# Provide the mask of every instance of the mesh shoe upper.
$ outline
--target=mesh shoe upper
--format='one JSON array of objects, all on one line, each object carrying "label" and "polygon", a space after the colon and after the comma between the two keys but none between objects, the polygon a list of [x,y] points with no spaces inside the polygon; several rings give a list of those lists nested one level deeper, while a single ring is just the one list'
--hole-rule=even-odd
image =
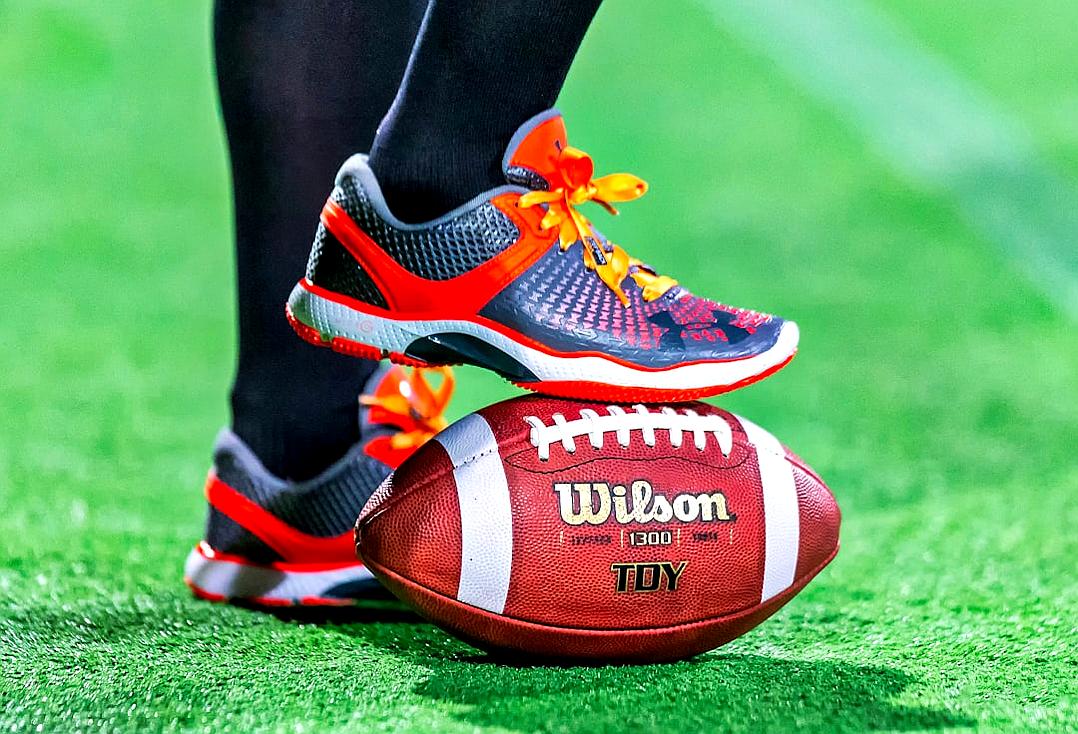
[{"label": "mesh shoe upper", "polygon": [[361,507],[373,491],[391,471],[389,467],[365,454],[362,444],[357,444],[341,459],[317,477],[303,482],[288,482],[269,473],[242,440],[227,428],[219,432],[214,451],[214,464],[216,476],[230,487],[298,530],[314,536],[327,537],[339,535],[351,529]]},{"label": "mesh shoe upper", "polygon": [[514,243],[519,238],[519,230],[513,222],[490,202],[479,202],[454,216],[428,225],[411,226],[401,223],[391,224],[376,211],[367,192],[358,177],[346,174],[341,177],[331,196],[348,214],[383,250],[408,271],[428,280],[447,280],[464,274],[481,265]]}]

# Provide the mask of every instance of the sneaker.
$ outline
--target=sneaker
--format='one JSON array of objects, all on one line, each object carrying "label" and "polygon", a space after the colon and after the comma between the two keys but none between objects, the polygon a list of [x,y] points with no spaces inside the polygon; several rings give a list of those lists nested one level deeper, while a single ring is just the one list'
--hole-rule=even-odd
[{"label": "sneaker", "polygon": [[356,556],[353,529],[360,510],[373,492],[395,467],[446,424],[443,413],[453,388],[452,375],[445,369],[439,389],[433,389],[424,373],[383,365],[375,372],[359,400],[361,441],[316,478],[296,483],[273,476],[240,438],[227,428],[221,430],[214,446],[214,461],[205,488],[209,509],[204,538],[188,555],[184,572],[185,581],[199,598],[261,606],[343,605],[352,603],[378,584]]},{"label": "sneaker", "polygon": [[607,240],[578,209],[589,200],[616,214],[613,204],[639,198],[648,188],[642,180],[626,173],[593,178],[593,163],[585,153],[568,146],[564,121],[555,109],[529,120],[515,135],[502,161],[507,185],[488,191],[440,218],[422,225],[403,224],[389,211],[365,155],[352,156],[337,174],[336,185],[324,208],[306,272],[289,297],[287,315],[297,333],[310,342],[361,357],[421,366],[466,363],[490,369],[522,387],[551,395],[617,402],[684,401],[730,391],[761,379],[786,365],[797,351],[798,329],[794,322],[699,297]]}]

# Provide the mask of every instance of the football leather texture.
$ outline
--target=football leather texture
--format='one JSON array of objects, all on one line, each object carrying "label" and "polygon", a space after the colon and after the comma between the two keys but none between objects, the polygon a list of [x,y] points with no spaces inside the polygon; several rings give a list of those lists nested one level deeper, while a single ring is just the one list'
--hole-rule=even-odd
[{"label": "football leather texture", "polygon": [[769,433],[745,419],[704,403],[621,406],[527,395],[495,404],[457,421],[418,450],[371,496],[356,525],[357,552],[373,573],[394,594],[438,625],[481,648],[547,658],[648,662],[684,658],[717,647],[755,627],[800,591],[838,553],[840,514],[832,494],[817,474]]}]

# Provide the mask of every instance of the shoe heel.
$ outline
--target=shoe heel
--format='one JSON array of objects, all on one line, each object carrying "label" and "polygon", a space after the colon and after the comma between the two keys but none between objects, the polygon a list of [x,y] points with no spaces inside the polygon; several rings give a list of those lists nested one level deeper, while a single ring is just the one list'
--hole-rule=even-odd
[{"label": "shoe heel", "polygon": [[[383,359],[387,359],[396,364],[421,368],[451,366],[450,362],[433,362],[409,356],[400,351],[395,351],[342,336],[327,334],[317,326],[319,320],[311,308],[311,295],[301,283],[296,285],[285,307],[285,315],[296,334],[309,343],[317,346],[330,348],[334,351],[350,356],[377,361]],[[378,331],[384,335],[387,331],[395,343],[407,344],[417,337],[391,325],[392,321],[380,319]]]},{"label": "shoe heel", "polygon": [[188,556],[184,569],[184,580],[197,598],[219,602],[241,602],[262,606],[296,606],[345,605],[354,603],[356,599],[365,597],[378,587],[378,583],[368,569],[360,562],[325,567],[296,565],[277,567],[252,564],[235,557],[216,557],[204,543],[200,543]]}]

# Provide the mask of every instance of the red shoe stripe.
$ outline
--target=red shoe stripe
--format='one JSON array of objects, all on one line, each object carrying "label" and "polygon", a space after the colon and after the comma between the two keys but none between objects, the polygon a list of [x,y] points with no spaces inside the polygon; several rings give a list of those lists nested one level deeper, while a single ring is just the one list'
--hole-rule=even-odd
[{"label": "red shoe stripe", "polygon": [[308,534],[294,528],[278,518],[222,481],[212,471],[207,479],[206,498],[212,506],[253,534],[282,557],[287,564],[301,564],[352,564],[356,563],[354,534],[351,530],[337,536],[321,537]]},{"label": "red shoe stripe", "polygon": [[263,569],[267,568],[291,574],[315,573],[338,570],[342,568],[360,567],[364,564],[355,555],[349,560],[322,562],[301,562],[295,563],[284,561],[280,561],[269,563],[256,563],[242,556],[220,552],[204,541],[200,541],[195,551],[208,560],[235,564],[247,567]]},{"label": "red shoe stripe", "polygon": [[550,396],[583,400],[594,400],[596,395],[602,395],[604,400],[627,403],[658,403],[681,402],[706,398],[733,391],[767,378],[787,366],[796,354],[796,351],[783,361],[756,375],[752,375],[734,383],[724,386],[693,389],[628,388],[608,384],[583,381],[551,381],[529,382],[512,381],[518,387]]}]

